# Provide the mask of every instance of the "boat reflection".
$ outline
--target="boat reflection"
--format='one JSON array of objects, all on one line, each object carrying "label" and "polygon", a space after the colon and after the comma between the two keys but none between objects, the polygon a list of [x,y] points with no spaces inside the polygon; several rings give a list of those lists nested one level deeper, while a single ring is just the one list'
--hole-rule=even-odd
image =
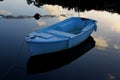
[{"label": "boat reflection", "polygon": [[33,74],[47,72],[61,67],[70,63],[74,60],[81,56],[87,52],[95,46],[95,42],[93,38],[93,37],[90,36],[89,38],[79,45],[67,50],[62,51],[50,54],[39,55],[30,57],[30,58],[27,64],[27,73],[29,74]]}]

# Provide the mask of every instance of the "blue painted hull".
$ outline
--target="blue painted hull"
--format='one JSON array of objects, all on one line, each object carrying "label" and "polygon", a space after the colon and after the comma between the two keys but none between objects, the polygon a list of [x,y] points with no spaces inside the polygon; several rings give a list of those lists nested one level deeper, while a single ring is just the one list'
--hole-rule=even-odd
[{"label": "blue painted hull", "polygon": [[52,25],[48,27],[31,33],[26,37],[26,41],[30,52],[32,56],[33,55],[38,55],[43,54],[50,53],[63,50],[74,47],[75,46],[81,43],[88,38],[91,34],[96,28],[96,21],[94,20],[82,18],[75,17],[71,17],[73,18],[70,18],[56,24]]}]

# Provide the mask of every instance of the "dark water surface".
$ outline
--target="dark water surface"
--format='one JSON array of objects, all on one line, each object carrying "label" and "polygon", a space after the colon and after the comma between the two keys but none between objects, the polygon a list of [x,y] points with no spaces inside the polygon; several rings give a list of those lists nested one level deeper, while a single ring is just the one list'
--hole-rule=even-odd
[{"label": "dark water surface", "polygon": [[[90,37],[83,43],[69,50],[52,54],[44,55],[42,55],[31,57],[26,45],[25,38],[26,35],[34,31],[53,24],[73,16],[78,16],[79,13],[75,12],[74,9],[68,10],[67,8],[63,10],[62,6],[45,4],[39,8],[33,5],[34,4],[28,5],[26,0],[3,0],[5,1],[0,0],[0,80],[120,80],[120,26],[120,15],[116,13],[111,13],[106,11],[102,11],[92,10],[88,11],[80,12],[80,16],[97,20],[97,31],[92,33],[91,37]],[[53,17],[41,18],[37,20],[31,17],[37,13],[38,13],[42,15],[56,15],[56,17]],[[65,14],[65,16],[61,16],[61,14]]]}]

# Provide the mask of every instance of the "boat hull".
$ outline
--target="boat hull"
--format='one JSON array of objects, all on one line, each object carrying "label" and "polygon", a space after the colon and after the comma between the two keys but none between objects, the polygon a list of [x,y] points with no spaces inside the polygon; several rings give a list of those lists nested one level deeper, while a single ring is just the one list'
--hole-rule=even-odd
[{"label": "boat hull", "polygon": [[28,40],[27,44],[29,48],[29,50],[31,54],[32,55],[45,54],[54,52],[66,49],[68,48],[68,44],[67,46],[68,42],[67,40],[63,40],[65,41],[53,42],[29,42]]},{"label": "boat hull", "polygon": [[75,37],[76,38],[67,38],[66,40],[54,42],[31,42],[27,41],[27,44],[29,48],[30,53],[33,53],[31,55],[46,54],[59,51],[74,47],[75,46],[81,43],[88,38],[93,31],[94,30],[89,30],[91,31],[87,31],[87,32]]},{"label": "boat hull", "polygon": [[[88,20],[89,23],[85,25],[85,28],[83,25],[83,29],[79,31],[80,32],[76,34],[76,33],[74,34],[73,32],[69,33],[70,31],[69,29],[72,28],[73,30],[75,24],[75,28],[76,26],[76,24],[78,24],[77,26],[81,26],[79,22],[80,22],[79,18],[72,18],[75,19],[73,20],[72,19],[71,17],[70,19],[66,20],[52,26],[45,29],[41,30],[40,31],[31,33],[30,35],[35,35],[37,34],[37,38],[36,35],[35,38],[26,37],[26,41],[30,52],[32,56],[37,55],[46,54],[55,52],[71,48],[81,43],[87,39],[91,34],[95,29],[96,31],[96,21],[87,19],[83,19],[86,20]],[[65,30],[66,24],[71,24],[73,25],[68,25],[66,26],[71,26],[66,28],[68,29],[66,29]],[[58,30],[58,28],[53,28],[57,26],[60,26]],[[75,20],[77,20],[78,20],[77,23],[74,21]],[[63,30],[62,32],[60,29],[60,28]],[[78,29],[80,28],[78,27],[76,28]],[[71,21],[71,23],[69,22]],[[63,25],[61,25],[62,23]],[[60,27],[62,26],[62,28]]]}]

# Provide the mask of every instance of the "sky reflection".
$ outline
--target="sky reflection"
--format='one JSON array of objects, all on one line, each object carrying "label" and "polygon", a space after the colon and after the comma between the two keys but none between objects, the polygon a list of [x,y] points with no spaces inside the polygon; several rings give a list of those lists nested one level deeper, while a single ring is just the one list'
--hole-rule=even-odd
[{"label": "sky reflection", "polygon": [[96,43],[96,48],[103,50],[107,50],[105,49],[108,48],[119,49],[120,47],[120,36],[119,38],[120,32],[120,25],[119,27],[120,23],[120,15],[119,15],[116,13],[112,13],[105,11],[100,11],[93,10],[89,11],[81,12],[81,16],[83,17],[92,18],[98,21],[97,25],[98,29],[98,31],[92,35],[95,37]]},{"label": "sky reflection", "polygon": [[8,11],[4,10],[1,10],[0,8],[0,15],[11,15],[12,13]]},{"label": "sky reflection", "polygon": [[43,21],[37,21],[37,24],[40,26],[44,26],[46,23]]},{"label": "sky reflection", "polygon": [[116,49],[120,49],[120,44],[115,44],[114,47]]},{"label": "sky reflection", "polygon": [[[80,14],[79,15],[83,17],[94,19],[98,21],[100,23],[104,23],[104,27],[109,28],[111,28],[109,29],[117,33],[120,33],[120,15],[116,13],[111,13],[106,11],[102,11],[90,10],[91,11],[80,12]],[[48,12],[48,14],[59,16],[58,18],[61,20],[67,19],[65,18],[67,17],[60,16],[58,15],[63,14],[68,14],[69,11],[68,10],[63,8],[63,7],[56,5],[52,6],[54,5],[44,5],[44,9]],[[71,13],[69,14],[73,14],[70,16],[78,16],[78,13],[72,10],[70,11]]]},{"label": "sky reflection", "polygon": [[111,28],[109,29],[115,32],[120,33],[120,15],[116,13],[111,13],[106,11],[102,11],[90,10],[92,11],[87,11],[79,13],[81,14],[81,16],[90,18],[94,18],[95,20],[99,21],[100,24],[100,22],[103,23],[104,21],[104,27]]},{"label": "sky reflection", "polygon": [[[35,4],[28,5],[25,0],[5,0],[1,2],[0,3],[0,15],[8,15],[12,15],[13,18],[16,18],[20,16],[26,16],[24,17],[34,16],[34,14],[38,13],[43,16],[46,15],[56,15],[56,17],[50,18],[52,17],[46,18],[41,18],[38,20],[31,18],[13,19],[9,19],[3,18],[0,16],[0,37],[1,35],[0,44],[0,53],[1,51],[0,58],[0,65],[1,63],[0,71],[0,75],[3,74],[9,70],[10,64],[14,64],[18,66],[17,67],[11,70],[4,78],[6,80],[34,80],[32,79],[42,80],[46,79],[47,80],[60,80],[58,79],[65,80],[77,80],[75,79],[84,80],[103,80],[106,78],[106,74],[109,73],[114,73],[118,74],[114,76],[116,76],[120,74],[119,67],[120,69],[120,62],[119,64],[120,56],[120,15],[116,13],[112,13],[105,11],[101,11],[93,10],[81,12],[79,13],[74,11],[74,9],[69,10],[57,5],[50,5],[46,4],[39,8],[35,6],[33,5]],[[70,17],[77,16],[77,18],[79,14],[80,16],[97,20],[97,31],[92,33],[92,37],[94,38],[95,42],[95,47],[93,48],[84,55],[79,58],[68,65],[59,69],[46,73],[38,75],[30,76],[27,75],[25,69],[26,71],[26,64],[29,58],[29,52],[27,51],[27,47],[25,43],[23,43],[23,39],[24,40],[26,35],[34,31],[56,23],[60,21]],[[65,59],[69,59],[68,56],[67,58],[68,54]],[[79,51],[74,51],[73,54],[77,52]],[[107,76],[111,77],[111,74]],[[66,15],[64,17],[63,13],[64,14]],[[19,68],[19,67],[23,67],[24,68]],[[22,46],[22,51],[21,49]],[[39,60],[38,63],[39,65]],[[52,76],[57,76],[55,77]]]},{"label": "sky reflection", "polygon": [[[97,20],[97,25],[98,29],[97,32],[96,32],[92,34],[94,37],[96,41],[96,48],[101,49],[99,50],[104,50],[109,47],[111,47],[115,49],[119,49],[120,48],[120,44],[115,44],[114,45],[114,40],[112,39],[117,38],[120,40],[119,36],[120,32],[120,15],[116,13],[112,13],[105,11],[101,11],[93,10],[81,12],[80,13],[76,12],[73,10],[69,11],[72,12],[69,14],[73,14],[65,17],[61,16],[63,17],[59,16],[58,18],[60,21],[72,16],[76,16],[80,15],[82,17],[89,18]],[[68,10],[63,8],[63,7],[56,5],[52,6],[54,5],[44,5],[45,10],[50,14],[58,16],[58,15],[63,14],[68,14],[69,12]],[[113,36],[109,35],[112,34]],[[117,36],[114,36],[115,34]],[[119,43],[119,41],[117,42]]]},{"label": "sky reflection", "polygon": [[102,37],[96,37],[94,38],[96,42],[96,46],[98,49],[105,50],[108,46],[108,42]]},{"label": "sky reflection", "polygon": [[[67,18],[68,17],[65,17],[71,15],[71,12],[66,9],[65,10],[62,6],[56,5],[50,5],[46,4],[45,6],[44,4],[44,8],[48,13],[48,14],[52,15],[56,15],[60,21],[61,21]],[[66,16],[61,16],[61,14],[65,14]],[[69,13],[69,14],[68,15],[68,13]],[[73,14],[73,13],[72,12],[72,14]]]}]

